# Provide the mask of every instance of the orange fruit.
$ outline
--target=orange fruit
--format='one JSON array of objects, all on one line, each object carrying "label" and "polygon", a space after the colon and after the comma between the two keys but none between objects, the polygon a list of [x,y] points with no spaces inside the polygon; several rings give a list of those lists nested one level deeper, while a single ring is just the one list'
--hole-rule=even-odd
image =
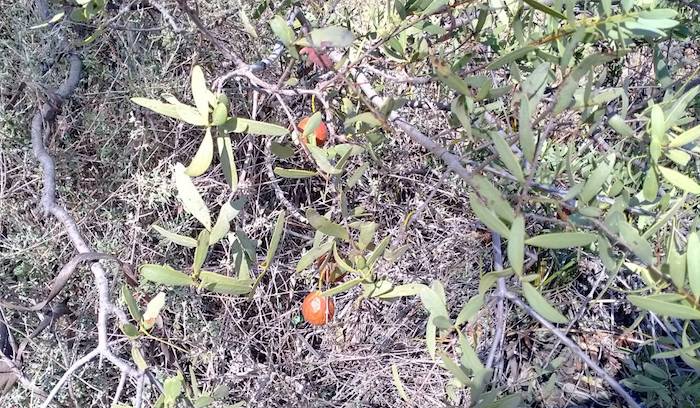
[{"label": "orange fruit", "polygon": [[[316,143],[317,147],[322,147],[328,139],[328,129],[324,122],[321,122],[318,126],[314,131]],[[309,117],[302,118],[297,127],[303,132],[309,120]],[[303,144],[307,141],[302,137],[301,140]]]},{"label": "orange fruit", "polygon": [[304,299],[302,306],[302,314],[305,320],[309,323],[317,326],[324,325],[333,318],[335,310],[334,302],[333,299],[327,297],[321,296],[321,292],[317,291],[313,292],[310,292]]}]

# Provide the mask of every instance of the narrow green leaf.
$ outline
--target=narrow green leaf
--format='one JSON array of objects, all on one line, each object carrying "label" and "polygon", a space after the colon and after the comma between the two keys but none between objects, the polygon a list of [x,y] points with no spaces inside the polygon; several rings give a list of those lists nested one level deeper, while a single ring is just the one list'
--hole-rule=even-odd
[{"label": "narrow green leaf", "polygon": [[400,378],[396,364],[391,363],[392,378],[392,382],[396,388],[399,395],[402,400],[406,402],[410,400],[404,388]]},{"label": "narrow green leaf", "polygon": [[317,111],[309,118],[305,126],[303,131],[302,136],[306,138],[310,135],[313,134],[320,124],[322,120],[322,116],[321,111]]},{"label": "narrow green leaf", "polygon": [[346,292],[358,285],[362,283],[365,279],[359,277],[348,281],[344,282],[339,285],[325,291],[321,293],[322,296],[327,297]]},{"label": "narrow green leaf", "polygon": [[247,201],[244,197],[233,202],[226,202],[221,207],[215,224],[209,236],[209,245],[213,245],[225,236],[230,230],[230,222],[237,217]]},{"label": "narrow green leaf", "polygon": [[255,134],[257,135],[280,136],[286,135],[289,131],[288,129],[279,125],[270,123],[257,121],[249,119],[237,117],[232,117],[219,127],[226,132]]},{"label": "narrow green leaf", "polygon": [[665,123],[665,119],[663,109],[658,105],[653,105],[651,112],[650,131],[652,139],[655,139],[661,142],[664,138],[666,130]]},{"label": "narrow green leaf", "polygon": [[125,283],[121,288],[121,296],[122,300],[126,305],[129,312],[133,319],[137,322],[141,321],[143,316],[139,308],[138,303],[133,296],[131,292],[128,287]]},{"label": "narrow green leaf", "polygon": [[476,375],[477,375],[485,370],[484,364],[482,364],[473,348],[469,343],[466,336],[462,333],[461,329],[457,331],[459,345],[461,353],[460,360],[462,366],[469,370]]},{"label": "narrow green leaf", "polygon": [[622,117],[616,114],[608,120],[608,124],[620,135],[626,137],[631,137],[635,135],[634,130],[626,123]]},{"label": "narrow green leaf", "polygon": [[278,15],[277,15],[270,19],[269,23],[273,32],[280,40],[284,45],[289,47],[295,39],[295,35],[294,31],[290,28],[284,18]]},{"label": "narrow green leaf", "polygon": [[180,119],[185,122],[195,126],[208,126],[208,120],[204,119],[197,108],[183,104],[175,105],[175,109]]},{"label": "narrow green leaf", "polygon": [[528,47],[521,48],[507,54],[495,60],[485,67],[490,70],[494,70],[517,60],[525,56],[529,53],[536,50],[538,47],[530,46],[526,46]]},{"label": "narrow green leaf", "polygon": [[164,284],[168,286],[188,286],[194,283],[190,276],[182,272],[178,271],[167,265],[145,264],[139,267],[140,275],[145,279],[152,282]]},{"label": "narrow green leaf", "polygon": [[521,182],[525,181],[523,173],[518,160],[514,153],[512,151],[510,146],[501,135],[500,132],[490,132],[490,135],[494,143],[494,147],[498,153],[501,160],[509,171]]},{"label": "narrow green leaf", "polygon": [[216,138],[219,157],[224,175],[228,185],[232,190],[236,190],[238,182],[237,168],[235,162],[235,156],[230,136],[220,136]]},{"label": "narrow green leaf", "polygon": [[437,328],[433,322],[433,320],[429,318],[426,324],[426,347],[431,358],[435,360],[436,350],[436,340]]},{"label": "narrow green leaf", "polygon": [[659,186],[657,176],[655,169],[652,164],[647,171],[644,179],[642,193],[643,191],[643,196],[646,201],[652,202],[656,200]]},{"label": "narrow green leaf", "polygon": [[442,300],[440,295],[436,291],[431,288],[426,286],[418,293],[425,308],[430,314],[432,318],[440,316],[447,318],[449,318],[445,303]]},{"label": "narrow green leaf", "polygon": [[181,118],[177,111],[177,106],[173,104],[165,103],[154,99],[138,97],[134,97],[130,100],[136,104],[146,108],[156,113],[169,117],[180,120]]},{"label": "narrow green leaf", "polygon": [[668,144],[668,147],[675,148],[684,146],[689,143],[693,142],[700,137],[700,125],[699,125],[692,128],[681,133]]},{"label": "narrow green leaf", "polygon": [[514,272],[511,267],[501,271],[495,271],[489,272],[485,274],[480,278],[479,285],[479,295],[485,295],[488,290],[494,285],[499,278],[507,278],[513,275]]},{"label": "narrow green leaf", "polygon": [[457,364],[448,356],[444,352],[440,350],[438,353],[445,367],[454,377],[462,386],[466,386],[470,384],[470,381],[467,375],[461,367]]},{"label": "narrow green leaf", "polygon": [[197,247],[197,240],[193,238],[186,236],[180,235],[167,230],[155,224],[152,224],[151,227],[155,230],[162,236],[166,239],[176,244],[187,247],[192,248]]},{"label": "narrow green leaf", "polygon": [[470,202],[471,208],[474,213],[488,228],[504,237],[508,237],[509,233],[509,228],[492,212],[481,203],[479,199],[474,193],[470,193]]},{"label": "narrow green leaf", "polygon": [[455,326],[461,326],[474,318],[483,305],[484,303],[484,297],[481,293],[469,299],[463,306],[455,321]]},{"label": "narrow green leaf", "polygon": [[369,168],[369,163],[363,163],[361,166],[354,170],[348,178],[346,183],[349,188],[351,188],[355,186],[360,179]]},{"label": "narrow green leaf", "polygon": [[686,253],[688,279],[691,291],[696,297],[700,297],[700,231],[696,231],[689,234]]},{"label": "narrow green leaf", "polygon": [[316,247],[312,247],[310,250],[303,254],[296,267],[296,272],[300,272],[308,267],[313,264],[313,262],[321,256],[328,253],[333,247],[334,241],[335,240],[331,239],[326,242]]},{"label": "narrow green leaf", "polygon": [[346,241],[350,240],[349,234],[346,228],[333,222],[327,218],[322,216],[316,211],[314,209],[308,208],[306,211],[306,217],[311,225],[317,230],[327,235],[342,239]]},{"label": "narrow green leaf", "polygon": [[669,274],[675,287],[678,288],[682,288],[685,286],[686,272],[686,266],[687,258],[685,253],[681,254],[677,249],[672,237],[669,241],[669,245],[667,258],[667,262],[669,269]]},{"label": "narrow green leaf", "polygon": [[318,172],[314,171],[299,169],[289,169],[278,167],[273,168],[274,174],[284,178],[299,179],[314,177],[318,175]]},{"label": "narrow green leaf", "polygon": [[199,65],[195,65],[192,70],[191,81],[191,88],[195,105],[205,123],[209,121],[209,102],[211,94],[206,85],[205,77],[201,67]]},{"label": "narrow green leaf", "polygon": [[207,230],[211,230],[211,219],[209,211],[201,196],[191,180],[190,176],[186,174],[184,166],[180,163],[176,163],[174,171],[174,176],[176,185],[178,192],[178,197],[183,206],[184,210],[196,218]]},{"label": "narrow green leaf", "polygon": [[564,324],[568,322],[568,319],[556,309],[548,303],[548,301],[541,295],[537,289],[527,282],[523,281],[522,280],[523,294],[529,305],[543,317],[548,320],[554,323]]},{"label": "narrow green leaf", "polygon": [[610,175],[615,163],[616,156],[613,152],[607,157],[603,163],[599,163],[595,170],[590,174],[579,196],[584,203],[589,203],[600,191],[605,182]]},{"label": "narrow green leaf", "polygon": [[377,119],[373,112],[363,112],[349,118],[344,121],[344,127],[348,128],[357,123],[365,123],[372,127],[376,127],[381,126],[381,121]]},{"label": "narrow green leaf", "polygon": [[642,239],[648,239],[654,234],[662,228],[667,225],[667,222],[681,209],[687,198],[687,194],[684,194],[683,196],[676,200],[670,209],[666,212],[652,225],[642,234]]},{"label": "narrow green leaf", "polygon": [[139,370],[145,371],[148,367],[147,363],[143,357],[136,344],[134,343],[131,348],[131,353],[132,359]]},{"label": "narrow green leaf", "polygon": [[208,252],[209,246],[209,241],[210,235],[207,230],[202,230],[198,237],[198,244],[195,250],[194,260],[193,265],[193,275],[197,277],[205,260]]},{"label": "narrow green leaf", "polygon": [[635,227],[624,221],[619,221],[618,224],[619,232],[622,238],[632,251],[636,255],[647,264],[653,263],[654,259],[654,253],[652,248],[648,241],[641,237],[641,236]]},{"label": "narrow green leaf", "polygon": [[228,117],[228,110],[227,106],[223,103],[217,103],[212,114],[212,126],[219,126],[223,124],[227,121]]},{"label": "narrow green leaf", "polygon": [[243,25],[245,31],[249,34],[255,39],[259,38],[257,32],[255,28],[251,23],[250,20],[245,12],[241,7],[238,11],[238,13],[239,19]]},{"label": "narrow green leaf", "polygon": [[214,142],[211,133],[211,128],[207,128],[203,139],[196,153],[191,162],[186,169],[186,174],[192,177],[198,176],[202,174],[210,167],[213,157],[213,148]]},{"label": "narrow green leaf", "polygon": [[199,276],[201,280],[201,286],[210,291],[218,293],[236,295],[243,295],[249,293],[254,282],[250,279],[238,279],[215,273],[206,271],[201,271]]},{"label": "narrow green leaf", "polygon": [[515,217],[515,212],[508,202],[502,196],[500,192],[489,180],[482,176],[477,175],[472,178],[479,194],[486,202],[487,208],[491,209],[502,219],[508,222],[512,222]]},{"label": "narrow green leaf", "polygon": [[390,238],[391,237],[387,236],[380,242],[370,254],[367,260],[367,267],[371,268],[382,255],[385,251],[387,247],[390,243]]},{"label": "narrow green leaf", "polygon": [[269,246],[268,244],[267,254],[265,260],[262,265],[262,269],[267,269],[271,264],[278,247],[280,241],[283,235],[285,223],[286,213],[283,209],[280,213],[277,218],[271,239]]},{"label": "narrow green leaf", "polygon": [[543,234],[530,238],[525,241],[525,244],[542,248],[557,249],[562,249],[589,245],[597,239],[597,235],[592,233],[578,232],[564,232],[560,233],[553,233]]},{"label": "narrow green leaf", "polygon": [[428,286],[421,284],[412,283],[410,284],[405,284],[394,286],[390,291],[379,296],[380,299],[393,299],[399,297],[414,296],[418,294],[422,290]]},{"label": "narrow green leaf", "polygon": [[527,4],[533,8],[543,12],[547,14],[560,20],[566,20],[566,16],[559,12],[546,5],[535,0],[522,0]]},{"label": "narrow green leaf", "polygon": [[518,215],[513,222],[510,229],[510,233],[508,237],[507,250],[507,254],[510,265],[519,276],[523,273],[524,255],[524,248],[525,232],[524,219],[522,215]]},{"label": "narrow green leaf", "polygon": [[529,102],[525,94],[521,94],[520,96],[519,122],[519,143],[525,157],[528,162],[532,162],[536,152],[536,137],[531,127],[531,116]]},{"label": "narrow green leaf", "polygon": [[686,305],[667,301],[665,296],[659,295],[642,296],[634,295],[628,295],[628,299],[631,303],[640,308],[660,315],[682,319],[700,319],[700,311]]},{"label": "narrow green leaf", "polygon": [[700,185],[696,181],[689,177],[675,170],[661,166],[657,166],[659,171],[666,181],[684,191],[694,194],[700,194]]},{"label": "narrow green leaf", "polygon": [[282,159],[286,159],[293,156],[295,154],[295,150],[292,147],[272,141],[270,148],[271,152],[276,156]]},{"label": "narrow green leaf", "polygon": [[307,144],[307,148],[311,154],[312,157],[318,166],[323,172],[334,175],[341,174],[342,170],[337,169],[336,167],[329,162],[326,152],[320,148],[311,144]]}]

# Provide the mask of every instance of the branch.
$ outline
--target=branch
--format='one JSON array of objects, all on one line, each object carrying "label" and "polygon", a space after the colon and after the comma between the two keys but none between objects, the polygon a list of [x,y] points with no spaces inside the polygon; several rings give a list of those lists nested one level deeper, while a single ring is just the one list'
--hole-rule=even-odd
[{"label": "branch", "polygon": [[627,402],[629,408],[641,408],[642,406],[625,390],[623,386],[606,371],[602,368],[585,353],[574,341],[569,338],[556,327],[533,309],[528,304],[521,300],[518,295],[506,290],[505,297],[521,308],[533,318],[538,321],[558,338],[565,345],[596,373]]}]

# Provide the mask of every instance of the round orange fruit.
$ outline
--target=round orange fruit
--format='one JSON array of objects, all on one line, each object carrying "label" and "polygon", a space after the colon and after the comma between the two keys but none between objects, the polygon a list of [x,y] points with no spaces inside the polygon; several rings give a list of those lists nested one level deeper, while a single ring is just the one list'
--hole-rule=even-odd
[{"label": "round orange fruit", "polygon": [[[322,147],[328,139],[328,129],[324,122],[321,122],[314,131],[316,143],[317,147]],[[309,120],[309,117],[305,117],[301,119],[297,127],[303,132]],[[302,143],[306,142],[305,138],[301,138]]]},{"label": "round orange fruit", "polygon": [[321,296],[321,292],[317,291],[313,292],[310,292],[304,299],[302,306],[302,314],[305,320],[309,323],[317,326],[324,325],[333,318],[335,310],[334,302],[333,299],[327,297]]}]

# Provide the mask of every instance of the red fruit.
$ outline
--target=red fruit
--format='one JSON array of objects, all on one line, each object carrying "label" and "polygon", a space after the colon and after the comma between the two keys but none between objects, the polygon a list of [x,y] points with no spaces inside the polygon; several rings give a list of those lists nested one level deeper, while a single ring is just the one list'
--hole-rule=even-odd
[{"label": "red fruit", "polygon": [[[314,131],[315,138],[317,147],[321,147],[325,144],[328,139],[328,129],[325,123],[321,122]],[[303,132],[309,120],[309,117],[305,117],[298,123],[298,128]],[[301,138],[302,143],[307,143],[304,137]]]},{"label": "red fruit", "polygon": [[310,292],[304,299],[302,306],[302,315],[307,322],[313,325],[320,326],[325,324],[333,318],[335,309],[334,303],[333,299],[327,297],[321,296],[321,292],[317,291],[313,292]]}]

